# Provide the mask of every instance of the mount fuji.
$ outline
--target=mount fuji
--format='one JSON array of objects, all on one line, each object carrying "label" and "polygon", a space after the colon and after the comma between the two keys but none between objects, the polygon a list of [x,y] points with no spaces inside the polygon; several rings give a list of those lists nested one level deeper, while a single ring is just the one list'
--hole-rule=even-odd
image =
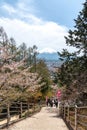
[{"label": "mount fuji", "polygon": [[39,53],[37,57],[39,59],[40,59],[44,60],[48,67],[48,68],[59,67],[61,66],[63,62],[59,60],[61,59],[59,59],[60,57],[57,52],[56,50],[50,48],[46,48],[44,49],[39,51]]},{"label": "mount fuji", "polygon": [[53,61],[58,61],[59,57],[56,50],[50,48],[46,48],[44,49],[39,51],[39,53],[38,58],[41,59],[45,60],[46,61],[50,61],[48,60]]},{"label": "mount fuji", "polygon": [[57,51],[51,48],[45,48],[41,50],[40,49],[39,53],[57,53]]}]

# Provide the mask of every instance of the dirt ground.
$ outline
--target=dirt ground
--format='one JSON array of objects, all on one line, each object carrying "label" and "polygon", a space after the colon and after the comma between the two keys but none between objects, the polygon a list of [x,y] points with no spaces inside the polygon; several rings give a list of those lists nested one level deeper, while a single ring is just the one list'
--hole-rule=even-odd
[{"label": "dirt ground", "polygon": [[33,116],[21,121],[17,123],[16,123],[8,128],[9,129],[3,129],[6,130],[69,130],[62,119],[58,116],[58,109],[54,107],[53,108],[47,107],[43,107],[40,112],[34,115]]}]

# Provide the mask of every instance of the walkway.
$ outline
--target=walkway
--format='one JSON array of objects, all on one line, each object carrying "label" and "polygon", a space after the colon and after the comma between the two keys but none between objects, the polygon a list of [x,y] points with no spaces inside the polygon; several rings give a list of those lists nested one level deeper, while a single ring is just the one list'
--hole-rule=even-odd
[{"label": "walkway", "polygon": [[[49,108],[43,107],[41,111],[38,113],[34,115],[33,116],[19,122],[9,127],[8,130],[68,130],[67,126],[65,124],[61,118],[59,117],[58,116],[57,111],[59,111],[55,108]],[[6,130],[8,129],[3,129]]]}]

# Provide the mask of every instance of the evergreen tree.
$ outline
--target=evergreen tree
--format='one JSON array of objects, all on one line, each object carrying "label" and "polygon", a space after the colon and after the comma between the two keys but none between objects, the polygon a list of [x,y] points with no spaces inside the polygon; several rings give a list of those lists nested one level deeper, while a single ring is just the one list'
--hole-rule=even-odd
[{"label": "evergreen tree", "polygon": [[27,65],[29,66],[30,65],[31,67],[33,60],[33,59],[32,55],[33,51],[32,47],[29,47],[27,50]]},{"label": "evergreen tree", "polygon": [[20,54],[20,59],[26,58],[25,57],[27,54],[27,47],[25,43],[22,43],[19,48]]},{"label": "evergreen tree", "polygon": [[16,48],[17,50],[16,45],[16,40],[15,42],[14,38],[11,37],[9,41],[10,51],[10,52],[12,55],[16,53]]},{"label": "evergreen tree", "polygon": [[81,12],[79,12],[79,14],[76,20],[74,20],[75,22],[75,27],[74,25],[75,29],[73,30],[69,30],[69,34],[68,37],[64,37],[66,38],[66,41],[67,45],[72,46],[78,49],[77,53],[79,53],[83,52],[81,53],[87,57],[87,0],[86,1],[83,5],[84,5],[84,6]]},{"label": "evergreen tree", "polygon": [[[76,20],[74,20],[75,22],[74,30],[69,30],[68,35],[69,36],[65,37],[66,41],[66,44],[71,47],[71,46],[76,48],[76,51],[72,53],[69,52],[65,49],[63,49],[62,53],[60,53],[58,51],[59,56],[60,54],[61,60],[64,60],[64,62],[62,66],[61,67],[59,75],[58,73],[59,81],[62,85],[66,85],[68,91],[69,89],[70,87],[70,90],[75,90],[73,86],[72,89],[71,88],[72,84],[76,84],[74,83],[78,81],[80,82],[76,85],[79,86],[77,91],[81,90],[80,87],[83,82],[83,81],[84,79],[84,83],[87,81],[85,81],[85,77],[87,74],[87,0],[86,0],[84,4],[83,3],[83,7],[82,11],[80,11],[78,16]],[[83,73],[84,75],[85,73],[84,78],[83,80],[80,80],[79,80]],[[72,91],[71,92],[72,94]]]},{"label": "evergreen tree", "polygon": [[38,54],[37,50],[37,46],[35,44],[32,49],[33,51],[33,63],[35,71],[36,73],[36,64],[37,60],[36,62],[37,58],[37,54]]},{"label": "evergreen tree", "polygon": [[41,82],[46,83],[44,84],[43,84],[42,88],[41,92],[42,90],[42,93],[44,93],[48,91],[50,87],[51,82],[50,78],[50,74],[48,68],[46,64],[43,60],[39,60],[37,64],[37,72],[42,78]]},{"label": "evergreen tree", "polygon": [[0,46],[3,45],[1,46],[6,46],[8,43],[8,37],[6,33],[3,28],[4,27],[0,27]]}]

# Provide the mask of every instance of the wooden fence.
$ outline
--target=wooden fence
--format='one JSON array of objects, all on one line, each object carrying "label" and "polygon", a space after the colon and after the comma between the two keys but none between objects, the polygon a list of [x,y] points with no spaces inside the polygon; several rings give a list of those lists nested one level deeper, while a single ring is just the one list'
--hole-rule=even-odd
[{"label": "wooden fence", "polygon": [[7,105],[0,106],[0,128],[2,128],[6,126],[8,126],[13,123],[18,121],[29,116],[33,113],[40,110],[40,105],[34,103],[20,102],[13,102],[13,104],[12,102],[10,106],[9,104]]},{"label": "wooden fence", "polygon": [[61,114],[63,118],[70,127],[74,130],[87,130],[87,106],[82,107],[72,106],[61,106],[60,113]]}]

